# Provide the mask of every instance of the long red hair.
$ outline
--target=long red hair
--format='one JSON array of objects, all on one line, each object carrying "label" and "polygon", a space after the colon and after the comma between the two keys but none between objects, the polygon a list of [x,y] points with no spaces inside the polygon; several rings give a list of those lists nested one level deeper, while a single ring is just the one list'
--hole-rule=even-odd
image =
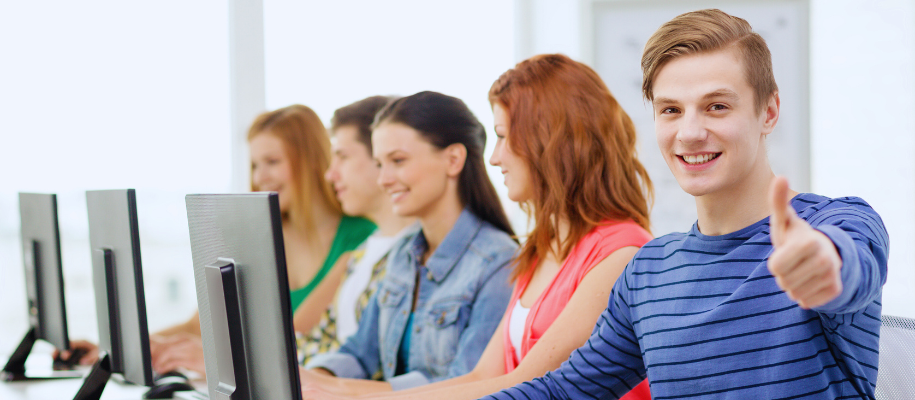
[{"label": "long red hair", "polygon": [[[529,166],[532,180],[532,198],[521,206],[536,222],[517,258],[512,277],[516,279],[530,272],[549,252],[558,251],[557,258],[565,259],[573,247],[592,229],[603,222],[632,220],[649,231],[649,202],[653,197],[653,187],[645,169],[636,156],[636,132],[632,121],[615,99],[599,76],[589,67],[560,54],[535,56],[519,63],[496,80],[490,89],[489,98],[491,104],[498,104],[506,109],[509,119],[509,132],[507,146]],[[554,248],[560,218],[568,222],[568,235]]]}]

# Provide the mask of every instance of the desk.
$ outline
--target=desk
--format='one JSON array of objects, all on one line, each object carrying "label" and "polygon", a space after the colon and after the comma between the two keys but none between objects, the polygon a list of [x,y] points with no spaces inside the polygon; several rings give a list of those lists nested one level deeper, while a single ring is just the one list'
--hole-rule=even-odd
[{"label": "desk", "polygon": [[[57,380],[32,381],[10,382],[0,382],[0,399],[7,400],[63,400],[72,399],[82,384],[83,379],[61,379]],[[148,388],[141,386],[122,384],[112,380],[108,382],[101,398],[107,400],[140,400]]]},{"label": "desk", "polygon": [[[69,378],[65,379],[37,380],[28,381],[8,382],[0,380],[0,400],[68,400],[73,398],[83,383],[83,378]],[[150,388],[143,386],[122,383],[114,376],[107,384],[102,394],[101,400],[141,400],[144,393]],[[32,354],[26,362],[26,371],[45,372],[50,371],[51,361],[50,353],[38,351]],[[206,381],[192,381],[193,386],[200,391],[206,392]],[[6,363],[7,355],[0,356],[0,368]],[[85,377],[89,371],[90,367],[79,367]]]},{"label": "desk", "polygon": [[[12,382],[0,381],[0,399],[5,400],[67,400],[73,398],[83,383],[83,379],[59,379],[55,380],[43,380]],[[101,398],[103,400],[140,400],[148,388],[143,386],[121,383],[115,380],[110,380],[106,386]],[[176,392],[176,399],[194,399],[205,398],[205,395],[197,394],[193,392]],[[201,393],[206,393],[206,381],[194,381],[193,386]]]}]

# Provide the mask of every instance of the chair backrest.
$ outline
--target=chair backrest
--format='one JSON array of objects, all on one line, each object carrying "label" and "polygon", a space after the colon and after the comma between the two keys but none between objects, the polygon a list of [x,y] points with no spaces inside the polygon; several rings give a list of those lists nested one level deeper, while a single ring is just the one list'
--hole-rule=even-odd
[{"label": "chair backrest", "polygon": [[881,319],[879,368],[876,390],[876,398],[889,400],[904,399],[912,399],[915,394],[915,319],[883,315]]}]

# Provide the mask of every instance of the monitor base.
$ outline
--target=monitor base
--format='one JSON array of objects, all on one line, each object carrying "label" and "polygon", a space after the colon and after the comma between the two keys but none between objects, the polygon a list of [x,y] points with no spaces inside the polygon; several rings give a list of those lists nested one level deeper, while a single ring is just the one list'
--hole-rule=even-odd
[{"label": "monitor base", "polygon": [[106,353],[102,353],[98,362],[93,366],[73,400],[99,400],[106,385],[112,374],[111,367],[110,356]]},{"label": "monitor base", "polygon": [[75,370],[69,371],[51,371],[47,374],[40,374],[29,372],[24,374],[3,372],[0,377],[3,381],[10,382],[36,381],[47,380],[68,379],[83,378],[84,376],[83,372]]},{"label": "monitor base", "polygon": [[37,339],[35,329],[33,326],[24,337],[0,373],[0,380],[11,382],[41,380],[83,378],[84,372],[70,368],[64,369],[58,369],[56,365],[54,370],[27,371],[25,367],[25,363]]},{"label": "monitor base", "polygon": [[31,327],[15,350],[2,370],[4,376],[9,375],[25,375],[25,363],[37,338],[35,327]]}]

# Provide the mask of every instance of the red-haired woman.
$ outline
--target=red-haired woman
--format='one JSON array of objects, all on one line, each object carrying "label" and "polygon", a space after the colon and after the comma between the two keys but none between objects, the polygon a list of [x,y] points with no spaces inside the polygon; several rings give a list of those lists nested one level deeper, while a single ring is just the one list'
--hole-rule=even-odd
[{"label": "red-haired woman", "polygon": [[[475,368],[468,374],[422,387],[385,395],[396,399],[475,399],[539,376],[556,368],[588,339],[599,316],[606,306],[613,284],[640,246],[650,240],[648,199],[652,196],[652,186],[644,168],[636,157],[636,134],[633,124],[596,73],[590,68],[563,55],[540,55],[524,61],[502,75],[492,86],[489,96],[493,109],[498,140],[490,162],[502,169],[509,198],[520,203],[536,223],[514,263],[515,288],[506,313]],[[628,399],[648,398],[647,383],[643,383],[623,398]],[[306,398],[326,398],[329,394],[305,388]]]}]

